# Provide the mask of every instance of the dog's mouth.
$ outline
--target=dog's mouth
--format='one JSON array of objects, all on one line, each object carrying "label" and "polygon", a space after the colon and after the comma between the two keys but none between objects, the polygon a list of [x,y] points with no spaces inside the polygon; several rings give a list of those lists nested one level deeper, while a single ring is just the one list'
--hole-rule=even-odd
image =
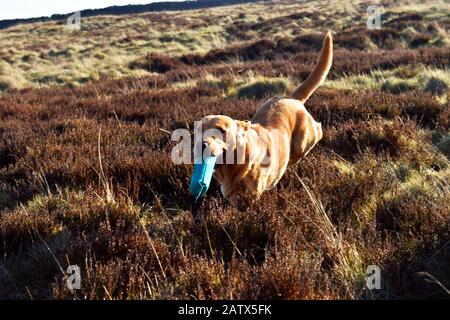
[{"label": "dog's mouth", "polygon": [[227,148],[226,144],[222,140],[213,138],[206,138],[202,143],[202,153],[204,157],[207,156],[220,156]]},{"label": "dog's mouth", "polygon": [[194,158],[194,163],[199,164],[197,163],[202,163],[207,159],[210,157],[215,157],[218,155],[214,152],[214,148],[210,146],[212,145],[211,144],[204,141],[203,142],[199,142],[194,148],[194,154],[193,152]]},{"label": "dog's mouth", "polygon": [[209,157],[207,156],[212,155],[212,151],[208,144],[209,143],[203,142],[201,148],[202,156],[204,160],[205,157]]}]

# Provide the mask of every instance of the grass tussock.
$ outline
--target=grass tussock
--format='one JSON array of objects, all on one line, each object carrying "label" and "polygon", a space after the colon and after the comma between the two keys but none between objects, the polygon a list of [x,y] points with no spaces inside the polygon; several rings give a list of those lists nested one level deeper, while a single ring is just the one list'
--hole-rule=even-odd
[{"label": "grass tussock", "polygon": [[237,88],[236,92],[239,99],[247,98],[251,98],[260,99],[265,97],[274,96],[282,96],[286,94],[288,90],[292,87],[289,80],[281,78],[276,79],[258,78],[260,79],[255,79],[248,83]]}]

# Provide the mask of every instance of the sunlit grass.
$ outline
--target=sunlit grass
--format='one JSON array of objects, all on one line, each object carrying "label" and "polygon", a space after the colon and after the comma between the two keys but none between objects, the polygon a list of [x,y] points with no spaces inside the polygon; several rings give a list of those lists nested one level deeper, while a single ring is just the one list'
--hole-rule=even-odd
[{"label": "sunlit grass", "polygon": [[[14,26],[0,31],[0,59],[9,66],[2,65],[0,89],[59,85],[67,83],[78,84],[104,77],[116,78],[146,74],[130,70],[128,63],[150,52],[171,55],[181,55],[189,53],[204,54],[215,48],[222,48],[242,40],[237,35],[230,31],[237,22],[257,26],[245,31],[245,41],[261,38],[291,37],[312,32],[321,32],[331,29],[336,33],[356,25],[364,25],[366,14],[357,3],[349,4],[340,2],[336,5],[329,5],[329,1],[309,1],[297,3],[259,3],[181,12],[168,12],[161,18],[159,13],[151,13],[122,16],[106,16],[82,18],[82,27],[80,31],[68,31],[61,22],[34,23]],[[444,20],[449,8],[439,2],[426,4],[415,1],[411,8],[398,5],[389,5],[390,18],[394,18],[412,8],[424,14],[427,19]],[[429,45],[449,46],[448,36],[443,28],[437,26]],[[418,32],[413,28],[404,32],[407,39]],[[300,14],[322,12],[313,19],[309,16]],[[295,13],[300,13],[299,17],[295,19],[285,18]],[[239,26],[235,31],[242,31]]]}]

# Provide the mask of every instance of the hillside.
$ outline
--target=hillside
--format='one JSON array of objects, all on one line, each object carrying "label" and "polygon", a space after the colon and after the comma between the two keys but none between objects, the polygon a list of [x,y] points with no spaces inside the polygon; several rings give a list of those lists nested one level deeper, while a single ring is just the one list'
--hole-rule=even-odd
[{"label": "hillside", "polygon": [[[445,1],[383,1],[382,29],[367,29],[367,1],[340,2],[324,0],[303,2],[286,0],[250,3],[206,9],[83,18],[80,32],[64,30],[60,22],[51,21],[18,25],[0,30],[0,260],[0,299],[416,299],[447,298],[450,285],[450,133],[450,42],[448,36],[450,9]],[[170,155],[174,145],[170,133],[177,128],[192,129],[193,122],[209,114],[223,114],[239,119],[250,119],[260,104],[270,96],[287,94],[311,73],[326,30],[332,30],[335,43],[334,63],[326,83],[312,96],[305,106],[324,128],[324,138],[306,158],[290,168],[275,189],[266,192],[255,206],[244,208],[225,207],[217,185],[213,185],[202,208],[204,223],[195,224],[191,217],[188,191],[192,165],[173,165]],[[65,269],[75,263],[82,269],[82,288],[74,294],[65,287]],[[378,265],[382,272],[382,289],[369,291],[365,285],[365,270],[370,265]]]},{"label": "hillside", "polygon": [[[148,75],[148,71],[134,68],[134,61],[149,53],[167,54],[177,56],[190,53],[203,55],[210,51],[257,40],[282,38],[285,42],[293,40],[304,45],[292,49],[290,55],[299,49],[314,50],[320,45],[320,38],[316,36],[329,29],[334,30],[341,40],[337,45],[342,48],[376,51],[380,49],[439,47],[449,48],[448,35],[445,31],[448,26],[449,6],[443,3],[423,5],[417,4],[417,10],[422,13],[420,17],[407,14],[398,19],[400,14],[415,7],[402,7],[387,3],[384,18],[386,29],[365,31],[367,16],[364,3],[344,4],[340,2],[332,6],[316,1],[304,2],[278,1],[274,4],[263,2],[212,9],[116,16],[101,16],[82,18],[80,31],[67,30],[61,22],[30,23],[0,30],[0,89],[34,87],[68,84],[78,85],[92,80],[130,76],[136,77]],[[315,36],[315,47],[309,46]]]},{"label": "hillside", "polygon": [[[186,0],[188,1],[168,2],[163,1],[140,5],[135,5],[113,6],[97,9],[88,9],[79,11],[82,17],[92,17],[106,15],[126,15],[150,12],[191,10],[232,5],[250,2],[267,1],[267,0],[198,0]],[[15,25],[31,23],[55,21],[63,22],[72,14],[54,14],[48,17],[37,17],[25,19],[14,19],[0,20],[0,29],[8,28]]]}]

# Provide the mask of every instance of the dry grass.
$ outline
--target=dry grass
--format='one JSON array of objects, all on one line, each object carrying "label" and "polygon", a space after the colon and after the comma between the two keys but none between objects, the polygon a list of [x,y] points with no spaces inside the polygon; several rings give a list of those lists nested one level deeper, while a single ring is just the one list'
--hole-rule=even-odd
[{"label": "dry grass", "polygon": [[[38,23],[14,26],[0,31],[0,58],[3,64],[0,68],[0,90],[11,88],[38,87],[70,83],[76,85],[102,78],[119,78],[125,76],[142,76],[149,72],[130,68],[130,63],[149,52],[161,54],[180,55],[187,53],[205,54],[213,49],[221,49],[230,45],[238,45],[244,41],[252,41],[263,38],[274,39],[281,37],[290,38],[331,30],[347,39],[342,45],[359,46],[376,50],[380,48],[430,46],[450,47],[447,32],[449,23],[448,16],[449,9],[441,0],[424,5],[419,1],[410,1],[410,8],[393,1],[384,1],[385,13],[384,18],[385,30],[361,34],[366,22],[366,8],[364,2],[359,0],[345,3],[324,1],[310,1],[302,2],[282,1],[250,4],[180,12],[153,13],[115,17],[106,16],[83,18],[81,31],[66,30],[62,22]],[[406,12],[414,16],[412,21],[397,19]],[[411,13],[417,12],[419,19]],[[411,9],[414,3],[418,6]]]}]

